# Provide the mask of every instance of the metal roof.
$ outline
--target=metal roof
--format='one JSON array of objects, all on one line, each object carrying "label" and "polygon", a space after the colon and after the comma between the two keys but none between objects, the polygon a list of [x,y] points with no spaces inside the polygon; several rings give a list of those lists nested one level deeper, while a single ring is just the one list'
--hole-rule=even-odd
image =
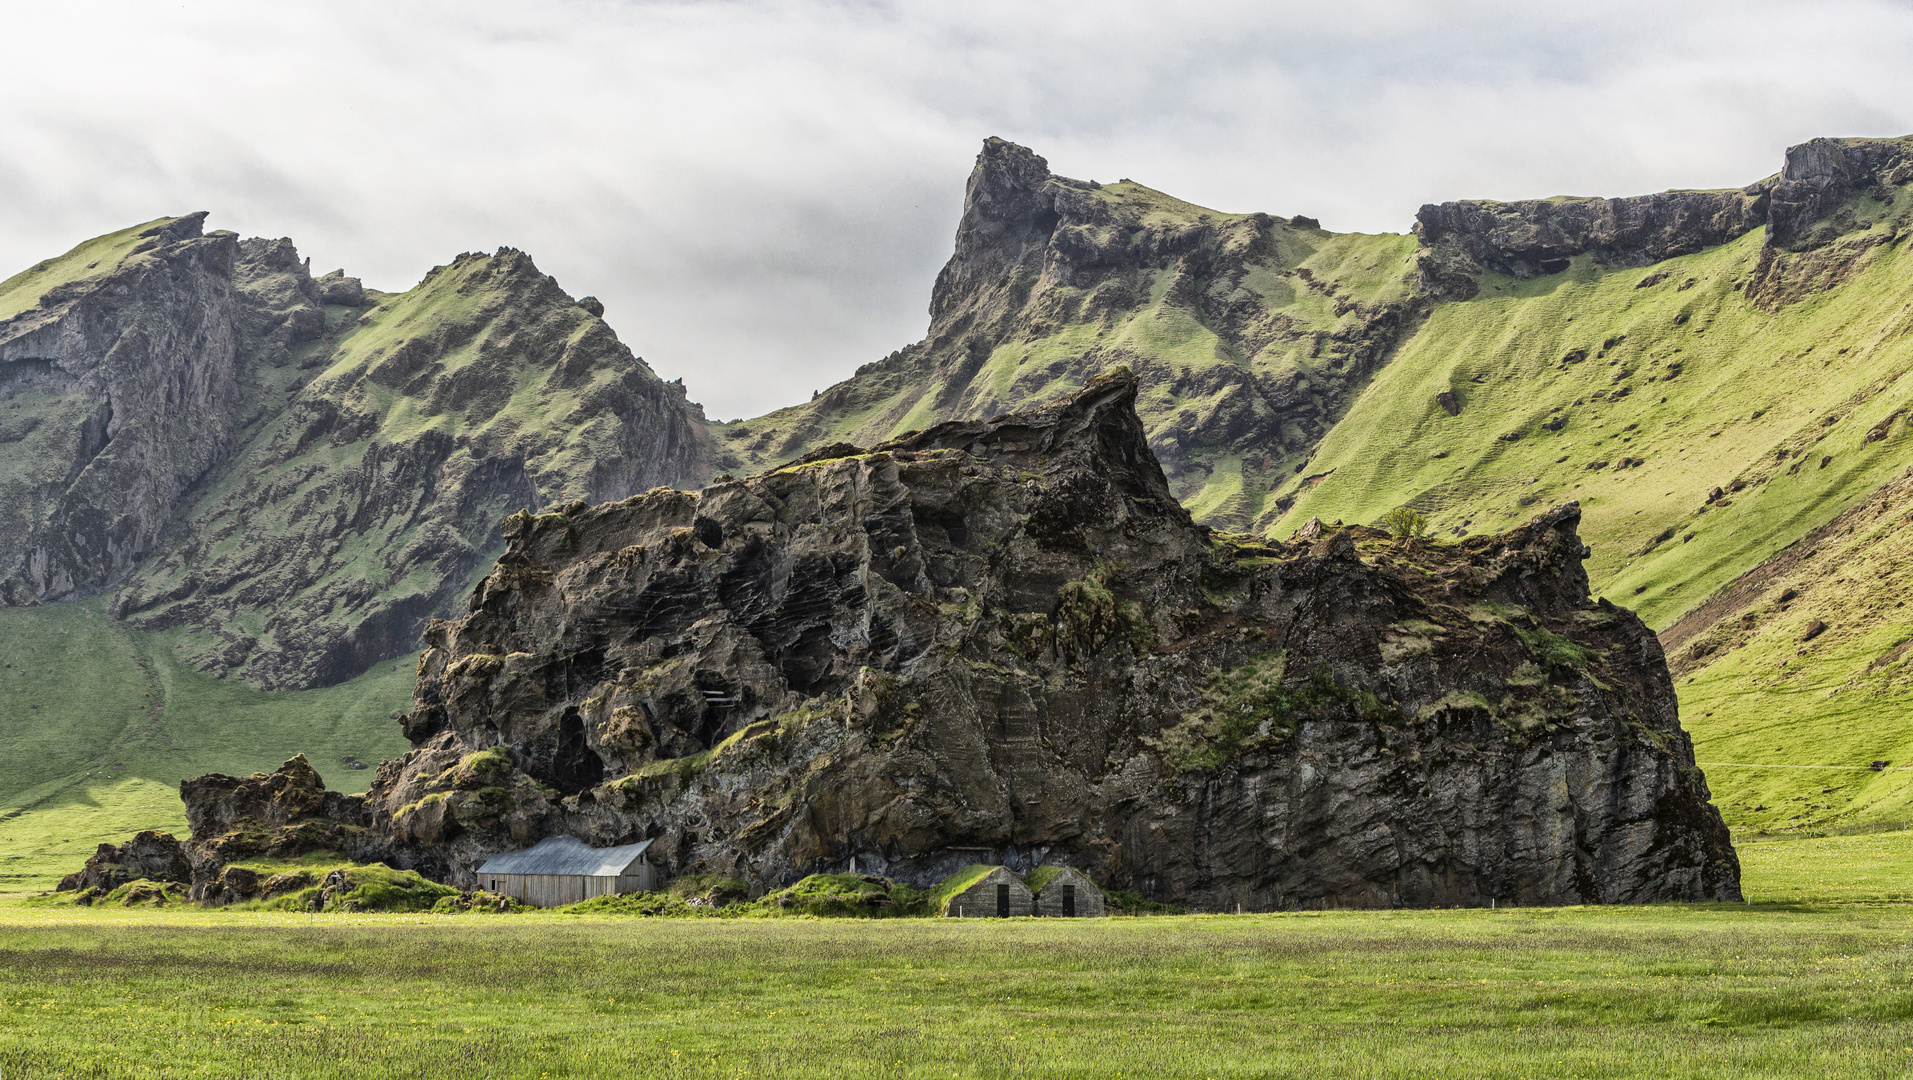
[{"label": "metal roof", "polygon": [[479,874],[517,874],[613,877],[625,875],[640,860],[652,841],[648,840],[635,844],[609,848],[592,848],[570,836],[552,836],[527,849],[494,856],[479,868]]}]

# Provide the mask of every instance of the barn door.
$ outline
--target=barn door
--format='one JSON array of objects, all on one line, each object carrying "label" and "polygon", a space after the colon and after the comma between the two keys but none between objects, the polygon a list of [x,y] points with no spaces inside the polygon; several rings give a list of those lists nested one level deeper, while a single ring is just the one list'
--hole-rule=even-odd
[{"label": "barn door", "polygon": [[1006,918],[1010,916],[1010,885],[1000,883],[997,887],[997,916]]},{"label": "barn door", "polygon": [[1065,884],[1062,888],[1062,914],[1067,917],[1072,917],[1076,915],[1075,890],[1073,884]]}]

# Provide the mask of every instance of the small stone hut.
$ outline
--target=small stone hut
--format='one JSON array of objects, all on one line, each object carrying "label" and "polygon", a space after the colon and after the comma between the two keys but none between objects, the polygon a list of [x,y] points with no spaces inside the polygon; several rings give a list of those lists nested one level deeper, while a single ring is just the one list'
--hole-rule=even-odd
[{"label": "small stone hut", "polygon": [[951,876],[939,890],[949,896],[942,913],[948,917],[999,917],[1035,915],[1032,893],[1021,878],[1003,866],[973,865]]},{"label": "small stone hut", "polygon": [[597,896],[649,891],[657,887],[656,872],[644,856],[652,841],[610,848],[592,848],[570,836],[548,837],[529,849],[496,855],[477,869],[478,885],[484,890],[513,897],[530,906],[549,907],[575,903]]},{"label": "small stone hut", "polygon": [[1103,917],[1107,914],[1104,894],[1089,878],[1072,868],[1061,866],[1045,866],[1036,868],[1026,879],[1026,884],[1032,890],[1035,914],[1051,917]]}]

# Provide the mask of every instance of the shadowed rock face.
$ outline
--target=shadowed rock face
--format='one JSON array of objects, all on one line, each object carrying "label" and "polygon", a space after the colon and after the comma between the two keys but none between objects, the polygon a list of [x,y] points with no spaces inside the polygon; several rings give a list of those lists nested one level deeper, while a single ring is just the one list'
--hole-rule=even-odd
[{"label": "shadowed rock face", "polygon": [[101,255],[118,261],[95,276],[62,281],[26,310],[0,322],[0,461],[0,604],[27,604],[96,592],[121,576],[157,544],[184,491],[231,452],[231,417],[238,397],[233,269],[238,246],[232,233],[200,234],[204,213],[158,222],[131,239],[131,250]]},{"label": "shadowed rock face", "polygon": [[767,889],[802,873],[856,864],[924,884],[967,862],[1068,862],[1107,884],[1208,908],[1650,901],[1736,897],[1738,864],[1676,717],[1675,697],[1656,638],[1629,612],[1589,601],[1572,505],[1508,534],[1445,547],[1395,541],[1362,527],[1296,545],[1238,541],[1196,526],[1172,498],[1144,438],[1126,371],[1035,413],[944,425],[863,453],[845,445],[753,479],[508,521],[509,548],[459,621],[433,624],[407,731],[418,749],[383,766],[367,802],[376,850],[462,883],[485,857],[563,831],[602,845],[652,837],[666,873],[727,872]]},{"label": "shadowed rock face", "polygon": [[1466,201],[1424,205],[1417,215],[1416,229],[1421,243],[1416,262],[1422,286],[1441,299],[1469,299],[1478,292],[1477,276],[1485,270],[1526,280],[1564,271],[1576,255],[1589,254],[1609,266],[1642,266],[1730,241],[1764,223],[1768,201],[1764,184],[1743,191],[1676,192],[1617,199],[1576,198],[1511,202]]},{"label": "shadowed rock face", "polygon": [[336,275],[315,283],[286,241],[248,241],[260,246],[247,262],[250,355],[277,360],[276,375],[293,380],[278,402],[262,403],[249,437],[218,483],[185,509],[165,551],[142,565],[115,597],[114,612],[140,628],[192,630],[184,650],[197,666],[222,674],[232,669],[264,688],[289,689],[337,683],[414,648],[428,617],[452,613],[502,545],[497,523],[516,508],[615,499],[656,486],[699,481],[709,468],[701,411],[686,400],[681,383],[664,383],[598,318],[583,309],[521,251],[466,255],[432,272],[418,287],[362,313],[332,309],[336,329],[326,334],[323,294],[341,291]]},{"label": "shadowed rock face", "polygon": [[[1822,139],[1788,148],[1782,172],[1738,191],[1675,191],[1625,198],[1563,198],[1497,202],[1473,200],[1423,205],[1414,226],[1420,241],[1416,264],[1421,287],[1438,299],[1469,299],[1479,291],[1478,276],[1485,270],[1526,280],[1564,271],[1574,257],[1587,254],[1606,266],[1640,267],[1730,241],[1765,225],[1769,231],[1750,296],[1768,308],[1796,299],[1806,290],[1791,288],[1802,269],[1786,265],[1785,255],[1829,246],[1854,228],[1850,199],[1913,179],[1913,139]],[[1812,270],[1824,270],[1824,260],[1814,260]]]}]

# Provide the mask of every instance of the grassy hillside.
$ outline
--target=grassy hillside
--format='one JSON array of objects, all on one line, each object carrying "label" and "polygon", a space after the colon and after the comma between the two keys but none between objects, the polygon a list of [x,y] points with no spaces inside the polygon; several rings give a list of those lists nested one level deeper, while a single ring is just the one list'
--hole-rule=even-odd
[{"label": "grassy hillside", "polygon": [[[1913,480],[1903,475],[1874,492],[1662,635],[1681,685],[1684,720],[1694,733],[1699,760],[1716,763],[1706,770],[1717,801],[1736,822],[1767,830],[1842,830],[1913,819],[1913,730],[1904,721],[1913,711],[1913,609],[1906,605],[1913,583]],[[1891,764],[1878,772],[1865,767],[1875,760]]]},{"label": "grassy hillside", "polygon": [[[1531,281],[1488,280],[1480,300],[1439,305],[1286,489],[1297,499],[1267,526],[1281,535],[1313,516],[1368,523],[1400,504],[1413,506],[1449,535],[1503,529],[1556,502],[1580,500],[1595,586],[1660,626],[1903,470],[1908,460],[1907,408],[1913,401],[1913,313],[1913,255],[1904,244],[1880,248],[1865,271],[1841,287],[1768,313],[1742,298],[1763,238],[1757,233],[1711,251],[1644,270],[1603,270],[1582,259],[1567,273]],[[1437,399],[1452,393],[1461,411],[1451,417]],[[1709,492],[1743,485],[1709,507]]]},{"label": "grassy hillside", "polygon": [[61,256],[45,260],[0,282],[0,320],[5,320],[38,306],[43,296],[59,288],[77,288],[109,274],[138,250],[152,246],[148,241],[155,231],[181,219],[161,218],[88,240]]},{"label": "grassy hillside", "polygon": [[[1642,269],[1604,269],[1582,256],[1565,272],[1524,282],[1487,274],[1477,299],[1438,305],[1281,492],[1262,526],[1280,536],[1311,518],[1368,523],[1400,504],[1422,511],[1441,537],[1500,530],[1555,502],[1581,501],[1593,588],[1664,629],[1772,558],[1787,563],[1739,624],[1712,632],[1707,656],[1690,654],[1698,626],[1676,648],[1684,715],[1715,793],[1731,823],[1765,830],[1844,827],[1905,818],[1913,772],[1865,770],[1872,759],[1908,760],[1913,748],[1899,723],[1908,688],[1896,649],[1913,631],[1903,606],[1905,500],[1879,495],[1913,463],[1913,244],[1913,194],[1904,186],[1867,195],[1843,211],[1850,231],[1820,252],[1774,258],[1759,230],[1725,245]],[[1839,518],[1845,523],[1810,565],[1792,566],[1805,538]],[[1782,764],[1842,766],[1825,770],[1767,768]],[[1781,605],[1774,598],[1790,587],[1803,598]],[[1774,304],[1775,281],[1793,291]],[[1807,636],[1815,620],[1834,628]]]},{"label": "grassy hillside", "polygon": [[305,753],[331,788],[358,792],[370,785],[373,770],[348,768],[347,757],[372,765],[410,749],[390,715],[410,707],[412,658],[386,664],[346,684],[315,691],[269,693],[200,673],[180,661],[169,635],[137,632],[106,619],[98,600],[0,611],[0,744],[8,748],[0,758],[0,888],[45,888],[79,866],[99,842],[122,842],[141,829],[162,828],[185,834],[177,783],[186,777],[215,771],[241,775],[273,768],[295,753]]}]

